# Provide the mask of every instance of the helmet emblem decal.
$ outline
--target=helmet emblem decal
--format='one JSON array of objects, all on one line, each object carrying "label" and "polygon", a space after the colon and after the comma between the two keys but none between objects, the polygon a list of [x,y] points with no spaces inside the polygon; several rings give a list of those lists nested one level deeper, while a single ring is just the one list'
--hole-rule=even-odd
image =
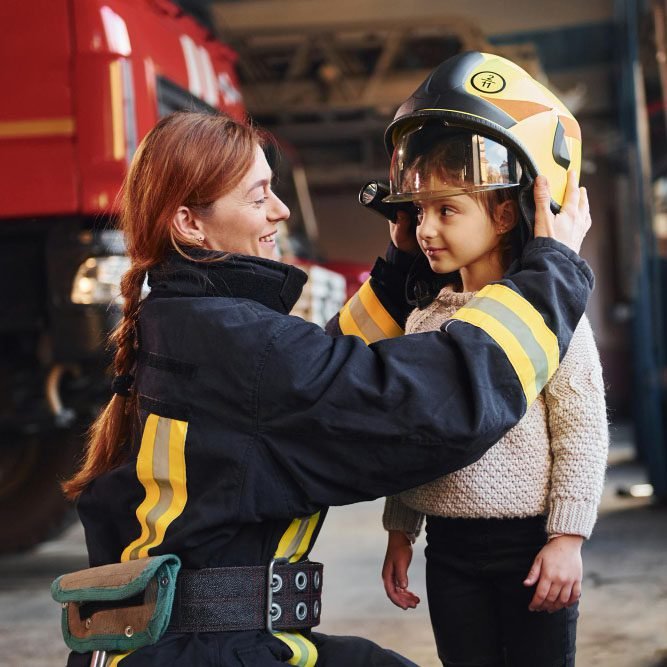
[{"label": "helmet emblem decal", "polygon": [[501,92],[506,86],[506,81],[500,74],[490,71],[482,71],[474,75],[471,80],[471,85],[478,91],[489,94],[493,94]]}]

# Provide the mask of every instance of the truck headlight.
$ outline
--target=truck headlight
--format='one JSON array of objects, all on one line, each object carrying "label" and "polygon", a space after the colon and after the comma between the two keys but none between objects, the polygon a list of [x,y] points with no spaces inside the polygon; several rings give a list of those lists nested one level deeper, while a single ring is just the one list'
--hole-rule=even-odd
[{"label": "truck headlight", "polygon": [[108,255],[110,256],[90,257],[79,266],[73,282],[71,294],[71,301],[76,304],[103,304],[107,305],[115,301],[120,302],[120,282],[122,275],[130,268],[130,261],[128,257],[120,255]]}]

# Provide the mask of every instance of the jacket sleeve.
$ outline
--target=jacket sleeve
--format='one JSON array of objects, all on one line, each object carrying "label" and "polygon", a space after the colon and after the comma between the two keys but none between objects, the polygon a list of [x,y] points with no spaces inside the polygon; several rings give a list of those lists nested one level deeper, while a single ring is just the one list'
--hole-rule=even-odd
[{"label": "jacket sleeve", "polygon": [[488,287],[437,331],[387,339],[368,345],[358,336],[329,337],[315,326],[291,317],[275,332],[267,351],[258,387],[258,432],[288,490],[297,486],[301,492],[288,494],[294,515],[305,515],[325,505],[344,504],[398,493],[473,463],[517,422],[556,369],[588,300],[593,280],[589,267],[580,257],[552,239],[536,239],[526,246],[519,271]]},{"label": "jacket sleeve", "polygon": [[551,534],[576,534],[588,538],[593,529],[602,492],[606,467],[609,436],[601,365],[590,325],[585,315],[575,332],[570,346],[561,365],[547,385],[545,393],[553,462],[547,531]]},{"label": "jacket sleeve", "polygon": [[415,262],[415,257],[399,250],[390,243],[384,259],[378,258],[370,273],[370,276],[360,289],[326,325],[325,330],[331,336],[350,334],[358,336],[368,344],[386,338],[403,335],[405,322],[414,305],[407,300],[407,284],[408,276]]}]

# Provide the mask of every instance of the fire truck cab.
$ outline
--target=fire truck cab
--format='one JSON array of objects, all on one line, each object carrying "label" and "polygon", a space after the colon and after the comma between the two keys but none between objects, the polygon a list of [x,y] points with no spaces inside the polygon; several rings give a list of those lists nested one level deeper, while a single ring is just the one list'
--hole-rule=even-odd
[{"label": "fire truck cab", "polygon": [[0,4],[0,23],[3,27],[0,118],[0,313],[0,396],[0,523],[4,526],[0,552],[15,551],[34,545],[61,527],[68,510],[57,481],[71,473],[79,455],[85,429],[109,393],[105,337],[118,320],[117,285],[128,263],[121,235],[111,228],[119,186],[138,142],[162,115],[181,109],[222,110],[239,119],[245,115],[234,66],[235,54],[168,0],[6,0]]}]

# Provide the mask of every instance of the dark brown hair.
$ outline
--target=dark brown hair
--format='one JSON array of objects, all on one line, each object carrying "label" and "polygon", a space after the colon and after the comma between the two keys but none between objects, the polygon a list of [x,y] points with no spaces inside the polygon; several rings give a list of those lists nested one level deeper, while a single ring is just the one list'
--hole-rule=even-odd
[{"label": "dark brown hair", "polygon": [[[120,289],[124,302],[122,319],[108,340],[115,349],[113,368],[115,376],[132,374],[136,362],[137,344],[136,326],[141,304],[141,293],[147,271],[164,260],[171,248],[188,258],[187,249],[194,243],[175,229],[172,220],[179,206],[185,206],[204,217],[218,198],[235,188],[253,164],[256,146],[265,144],[265,136],[251,126],[236,121],[225,115],[188,112],[177,112],[160,120],[142,141],[135,154],[121,189],[119,227],[123,232],[131,264],[121,281]],[[136,393],[131,389],[128,397],[115,394],[90,428],[87,445],[82,465],[76,474],[62,485],[66,496],[75,500],[93,479],[124,462],[127,454],[122,445],[130,436],[136,408]]]}]

